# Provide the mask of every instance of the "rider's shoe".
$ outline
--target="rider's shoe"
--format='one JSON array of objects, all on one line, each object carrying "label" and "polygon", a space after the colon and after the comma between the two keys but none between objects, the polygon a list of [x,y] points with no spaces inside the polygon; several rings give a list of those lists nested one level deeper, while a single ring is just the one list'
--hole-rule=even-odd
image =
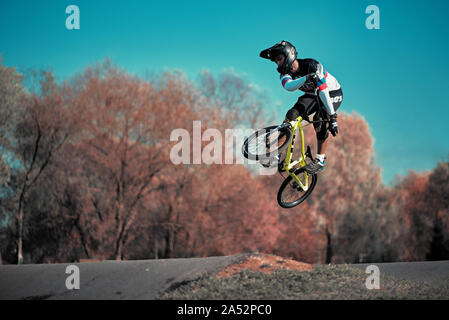
[{"label": "rider's shoe", "polygon": [[325,166],[325,160],[321,161],[317,158],[314,159],[314,160],[305,166],[305,168],[306,172],[310,174],[314,174],[321,170],[324,170]]},{"label": "rider's shoe", "polygon": [[280,161],[280,154],[279,154],[273,158],[265,159],[259,161],[262,166],[266,168],[272,168],[278,166],[278,165]]}]

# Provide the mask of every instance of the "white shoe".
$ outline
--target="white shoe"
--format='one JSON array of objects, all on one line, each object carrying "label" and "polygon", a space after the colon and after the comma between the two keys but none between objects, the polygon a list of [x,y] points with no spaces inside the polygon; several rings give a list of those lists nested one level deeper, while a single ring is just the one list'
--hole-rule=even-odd
[{"label": "white shoe", "polygon": [[314,160],[305,166],[305,170],[310,174],[314,174],[321,170],[324,170],[325,166],[325,160],[321,161],[319,159],[315,158]]}]

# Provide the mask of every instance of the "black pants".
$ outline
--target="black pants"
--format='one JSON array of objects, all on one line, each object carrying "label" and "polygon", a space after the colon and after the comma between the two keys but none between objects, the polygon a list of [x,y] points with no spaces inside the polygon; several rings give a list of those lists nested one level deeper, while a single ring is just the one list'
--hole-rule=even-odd
[{"label": "black pants", "polygon": [[[313,123],[316,133],[318,141],[323,141],[327,139],[328,135],[328,123],[324,122],[317,122],[326,119],[326,111],[322,105],[321,112],[317,112],[319,108],[318,109],[317,98],[319,101],[321,97],[306,93],[302,96],[298,98],[298,100],[292,108],[287,112],[286,117],[287,120],[291,121],[295,120],[298,116],[302,116],[306,120],[310,121],[308,116],[315,113],[313,119],[314,123]],[[329,93],[331,99],[333,104],[334,111],[337,111],[342,102],[343,98],[343,94],[341,88],[340,89],[331,91]]]}]

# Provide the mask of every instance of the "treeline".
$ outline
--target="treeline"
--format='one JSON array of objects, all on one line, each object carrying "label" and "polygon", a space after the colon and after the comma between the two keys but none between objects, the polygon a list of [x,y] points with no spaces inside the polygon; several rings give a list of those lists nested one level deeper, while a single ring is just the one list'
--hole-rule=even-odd
[{"label": "treeline", "polygon": [[[373,141],[366,121],[357,114],[340,114],[341,135],[329,142],[327,168],[320,176],[317,187],[307,203],[290,210],[281,209],[276,203],[276,193],[282,179],[279,175],[259,176],[242,164],[172,164],[169,151],[174,144],[169,138],[173,129],[182,128],[192,133],[193,120],[201,120],[203,132],[209,128],[223,130],[237,127],[258,128],[271,124],[274,118],[264,112],[270,101],[244,79],[229,71],[216,76],[204,71],[195,84],[178,72],[168,72],[143,79],[133,76],[105,61],[60,84],[56,83],[52,72],[42,71],[25,79],[12,68],[0,65],[0,250],[2,263],[37,263],[78,261],[82,259],[143,259],[226,255],[255,250],[293,258],[312,263],[339,262],[420,260],[449,258],[449,163],[441,163],[431,172],[421,174],[413,173],[399,180],[393,189],[382,185],[380,169],[374,163]],[[314,148],[313,128],[306,128],[309,144]],[[24,79],[31,83],[25,88]],[[211,142],[202,141],[204,147]]]}]

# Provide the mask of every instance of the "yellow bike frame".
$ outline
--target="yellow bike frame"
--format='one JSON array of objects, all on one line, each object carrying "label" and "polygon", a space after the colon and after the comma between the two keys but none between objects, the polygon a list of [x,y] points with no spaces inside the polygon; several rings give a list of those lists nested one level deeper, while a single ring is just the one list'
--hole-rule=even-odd
[{"label": "yellow bike frame", "polygon": [[[306,164],[306,153],[305,148],[303,128],[301,122],[303,119],[300,115],[296,120],[290,121],[291,127],[290,129],[292,134],[292,138],[288,147],[286,157],[284,161],[283,168],[303,190],[307,191],[309,187],[308,182],[308,174],[304,171],[305,182],[304,185],[294,172],[293,168],[298,165],[296,169],[304,167]],[[292,161],[293,148],[295,141],[295,133],[299,129],[301,140],[301,148],[300,157],[296,160]]]}]

